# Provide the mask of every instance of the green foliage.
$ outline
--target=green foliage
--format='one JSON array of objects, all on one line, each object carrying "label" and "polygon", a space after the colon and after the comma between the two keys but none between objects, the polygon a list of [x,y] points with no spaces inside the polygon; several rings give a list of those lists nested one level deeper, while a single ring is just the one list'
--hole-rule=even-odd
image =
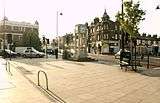
[{"label": "green foliage", "polygon": [[108,46],[108,44],[104,44],[103,46],[102,44],[102,48],[107,48]]},{"label": "green foliage", "polygon": [[23,46],[26,47],[33,47],[37,50],[41,50],[41,44],[38,31],[36,30],[30,30],[26,32],[25,32],[22,39],[23,39]]},{"label": "green foliage", "polygon": [[65,43],[69,49],[69,45],[73,42],[73,34],[67,34],[63,37],[65,38]]},{"label": "green foliage", "polygon": [[121,27],[121,29],[122,29],[126,32],[130,34],[130,37],[132,37],[136,36],[137,32],[138,34],[139,27],[138,27],[140,22],[146,18],[142,17],[145,15],[145,11],[141,9],[140,8],[140,3],[138,2],[134,4],[131,0],[130,2],[124,2],[124,12],[122,16],[122,13],[118,12],[116,16],[118,24],[119,23]]},{"label": "green foliage", "polygon": [[107,48],[108,46],[108,44],[106,40],[102,40],[102,48]]}]

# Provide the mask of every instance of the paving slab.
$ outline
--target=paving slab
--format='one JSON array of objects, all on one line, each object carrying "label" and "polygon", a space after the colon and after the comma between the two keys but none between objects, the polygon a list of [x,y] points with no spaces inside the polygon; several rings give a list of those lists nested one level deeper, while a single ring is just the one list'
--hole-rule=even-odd
[{"label": "paving slab", "polygon": [[41,92],[26,79],[23,75],[18,72],[12,67],[11,66],[12,74],[11,76],[8,72],[7,73],[5,66],[6,68],[6,61],[4,59],[0,58],[0,103],[51,103],[52,101],[46,96]]},{"label": "paving slab", "polygon": [[[17,66],[21,66],[31,72],[33,72],[31,74],[27,74],[23,73],[26,77],[36,83],[37,83],[37,73],[40,69],[46,72],[48,76],[49,82],[49,89],[55,93],[64,100],[68,103],[146,103],[159,103],[160,100],[158,95],[160,94],[160,77],[153,77],[134,72],[135,71],[129,71],[125,72],[120,69],[120,67],[112,65],[101,64],[94,62],[78,62],[68,61],[49,59],[51,60],[33,59],[23,59],[19,60],[15,60],[11,62]],[[42,80],[41,79],[41,83],[43,84],[46,82]]]}]

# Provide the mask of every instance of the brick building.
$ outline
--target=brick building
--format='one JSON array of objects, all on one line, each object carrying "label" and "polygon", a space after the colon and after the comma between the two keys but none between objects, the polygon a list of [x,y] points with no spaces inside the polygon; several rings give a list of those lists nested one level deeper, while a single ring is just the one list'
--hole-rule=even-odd
[{"label": "brick building", "polygon": [[118,45],[120,45],[119,38],[120,37],[119,34],[119,28],[116,22],[115,22],[111,20],[110,19],[106,11],[107,10],[105,10],[103,15],[101,19],[100,19],[96,17],[93,21],[89,26],[88,39],[89,39],[88,42],[88,51],[92,53],[114,53],[118,51],[120,46]]},{"label": "brick building", "polygon": [[21,46],[22,42],[22,37],[24,33],[30,30],[36,30],[38,31],[39,29],[39,25],[37,21],[36,20],[34,24],[33,24],[25,22],[10,21],[7,17],[4,17],[4,19],[0,21],[0,49],[5,48],[3,47],[8,48],[8,39],[9,35],[10,35],[12,39],[12,43],[13,43],[17,46]]}]

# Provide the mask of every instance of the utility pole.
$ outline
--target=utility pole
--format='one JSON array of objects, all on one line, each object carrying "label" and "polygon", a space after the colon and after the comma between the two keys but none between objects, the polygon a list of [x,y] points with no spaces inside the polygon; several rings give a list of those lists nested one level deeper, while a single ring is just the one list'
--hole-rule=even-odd
[{"label": "utility pole", "polygon": [[6,47],[6,40],[5,27],[5,6],[4,9],[4,13],[3,17],[4,15],[3,20],[3,56],[5,59],[6,55],[5,49]]},{"label": "utility pole", "polygon": [[46,56],[46,60],[48,58],[47,49],[47,43],[45,42],[46,47],[45,52]]},{"label": "utility pole", "polygon": [[5,9],[4,7],[4,11],[3,24],[3,49],[5,53],[5,44],[6,40],[4,39],[6,39],[5,30]]},{"label": "utility pole", "polygon": [[59,14],[57,10],[56,17],[56,28],[57,40],[57,47],[59,50],[59,38],[58,35],[59,37],[58,32],[58,16]]},{"label": "utility pole", "polygon": [[60,14],[57,10],[56,15],[56,28],[57,40],[58,43],[56,44],[58,45],[57,49],[59,50],[59,37],[58,28],[59,24],[58,26],[59,20],[59,15],[63,15],[61,12]]},{"label": "utility pole", "polygon": [[48,58],[47,51],[47,40],[45,36],[43,34],[43,45],[45,46],[45,50],[46,60]]},{"label": "utility pole", "polygon": [[[120,44],[121,42],[121,47],[122,51],[120,53],[120,64],[122,62],[123,58],[122,56],[124,55],[121,55],[125,53],[123,53],[124,51],[124,33],[122,25],[121,26],[121,40]],[[123,5],[123,0],[120,2],[122,2],[121,7],[122,11],[121,9],[122,15],[122,23],[124,19],[124,18],[123,14],[124,16]]]},{"label": "utility pole", "polygon": [[[124,33],[123,28],[122,26],[121,35],[121,42],[122,52],[124,52]],[[124,15],[123,6],[124,8],[123,4],[123,0],[122,1],[122,7],[121,5],[122,12],[122,22],[124,20],[124,16],[123,15]]]}]

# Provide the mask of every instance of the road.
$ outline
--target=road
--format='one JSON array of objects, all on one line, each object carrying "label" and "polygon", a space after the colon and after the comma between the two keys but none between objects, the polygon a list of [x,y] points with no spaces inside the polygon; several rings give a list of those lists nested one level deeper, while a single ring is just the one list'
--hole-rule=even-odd
[{"label": "road", "polygon": [[[139,74],[132,71],[128,72],[124,72],[120,70],[118,65],[111,65],[101,64],[97,62],[77,62],[61,60],[56,60],[51,58],[45,59],[44,58],[38,59],[34,58],[36,59],[15,59],[11,61],[12,66],[14,66],[18,70],[31,81],[37,84],[37,74],[39,70],[45,71],[47,73],[48,77],[49,85],[49,89],[67,103],[159,103],[160,101],[160,96],[159,98],[160,92],[160,78],[158,77],[152,77]],[[45,82],[45,78],[43,74],[40,74],[40,83],[45,89],[46,87]]]}]

